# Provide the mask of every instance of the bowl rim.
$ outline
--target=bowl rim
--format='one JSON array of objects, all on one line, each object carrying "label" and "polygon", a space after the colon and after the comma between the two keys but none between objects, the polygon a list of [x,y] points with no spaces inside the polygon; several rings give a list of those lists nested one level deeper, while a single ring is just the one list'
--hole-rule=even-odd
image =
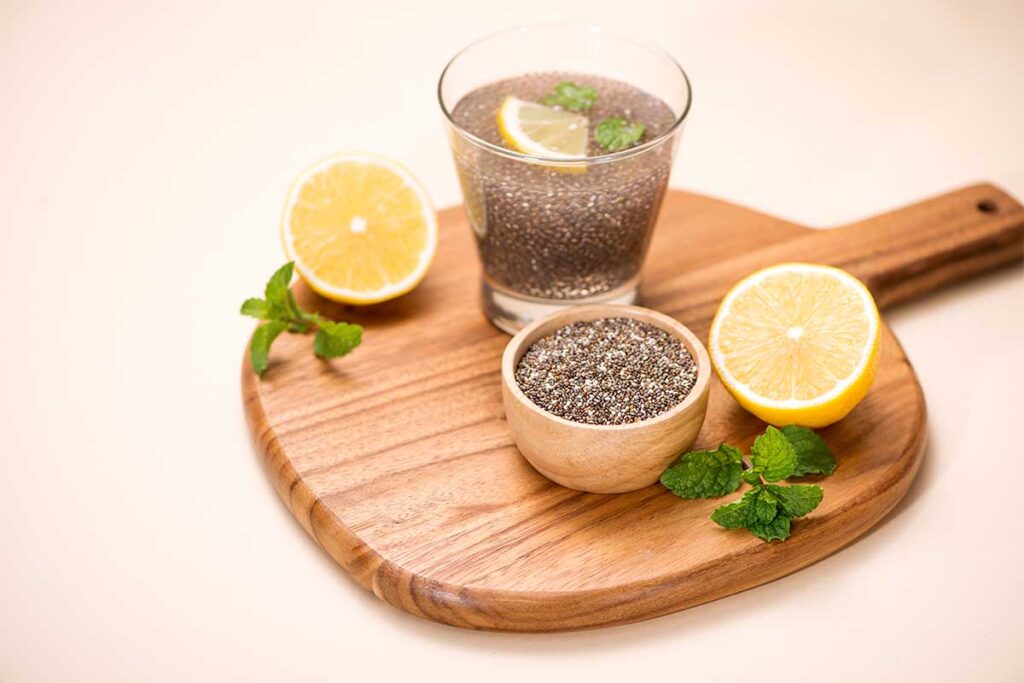
[{"label": "bowl rim", "polygon": [[[532,322],[517,332],[507,344],[503,352],[501,364],[502,383],[517,400],[540,416],[556,424],[581,430],[600,432],[626,432],[646,429],[672,420],[694,407],[709,390],[711,369],[711,362],[704,344],[686,325],[671,316],[646,307],[622,304],[585,304],[568,307],[554,312]],[[625,317],[651,322],[643,318],[649,318],[661,323],[658,327],[673,335],[687,347],[697,366],[697,380],[687,396],[682,401],[663,413],[640,421],[621,424],[591,424],[572,421],[554,414],[533,402],[520,388],[515,378],[515,366],[522,354],[515,358],[521,348],[525,354],[528,340],[540,329],[552,325],[551,332],[560,327],[582,320],[592,321],[605,317]]]}]

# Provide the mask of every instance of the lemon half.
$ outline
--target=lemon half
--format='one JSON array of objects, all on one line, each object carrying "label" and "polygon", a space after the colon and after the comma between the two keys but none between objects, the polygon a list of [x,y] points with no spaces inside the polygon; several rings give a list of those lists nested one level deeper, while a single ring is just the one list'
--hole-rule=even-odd
[{"label": "lemon half", "polygon": [[436,215],[423,187],[407,169],[391,159],[360,153],[343,153],[325,159],[304,171],[293,184],[285,208],[282,223],[282,240],[287,257],[295,262],[297,272],[316,292],[332,300],[353,304],[370,304],[394,298],[411,290],[424,278],[436,252],[438,231]]},{"label": "lemon half", "polygon": [[809,427],[823,427],[844,418],[865,396],[874,380],[880,357],[881,319],[869,290],[848,272],[828,266],[789,262],[760,270],[740,281],[724,298],[711,326],[709,341],[710,358],[724,385],[742,406],[763,420],[774,425],[797,424]]}]

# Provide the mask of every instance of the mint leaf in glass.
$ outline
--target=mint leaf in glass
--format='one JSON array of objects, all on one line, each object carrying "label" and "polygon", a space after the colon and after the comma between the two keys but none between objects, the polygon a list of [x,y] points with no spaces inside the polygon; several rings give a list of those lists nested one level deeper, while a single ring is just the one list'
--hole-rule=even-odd
[{"label": "mint leaf in glass", "polygon": [[644,124],[638,122],[634,123],[621,116],[615,116],[601,120],[595,128],[595,139],[605,150],[613,152],[629,148],[638,142],[643,136],[645,129]]},{"label": "mint leaf in glass", "polygon": [[556,85],[542,103],[549,106],[558,106],[571,111],[578,112],[589,110],[596,102],[598,94],[594,87],[581,85],[568,81],[563,81]]}]

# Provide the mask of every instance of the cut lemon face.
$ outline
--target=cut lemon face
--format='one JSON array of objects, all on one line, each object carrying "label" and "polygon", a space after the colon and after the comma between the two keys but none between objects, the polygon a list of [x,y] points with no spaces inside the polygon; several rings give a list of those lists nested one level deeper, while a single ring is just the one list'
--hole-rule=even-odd
[{"label": "cut lemon face", "polygon": [[743,279],[725,296],[714,319],[709,336],[710,358],[724,385],[742,406],[764,421],[776,425],[797,424],[809,427],[823,427],[842,419],[865,397],[873,381],[879,363],[881,323],[872,295],[861,282],[843,270],[822,265],[791,263],[765,268]]},{"label": "cut lemon face", "polygon": [[525,154],[554,159],[581,159],[586,157],[589,137],[589,121],[585,116],[508,96],[504,101],[497,115],[498,128],[504,140],[515,150]]},{"label": "cut lemon face", "polygon": [[295,262],[297,272],[312,289],[330,299],[349,304],[371,304],[394,298],[411,290],[423,279],[435,254],[437,242],[437,220],[425,191],[409,171],[394,161],[366,154],[339,154],[319,162],[302,173],[292,186],[285,209],[282,224],[282,239],[287,257]]}]

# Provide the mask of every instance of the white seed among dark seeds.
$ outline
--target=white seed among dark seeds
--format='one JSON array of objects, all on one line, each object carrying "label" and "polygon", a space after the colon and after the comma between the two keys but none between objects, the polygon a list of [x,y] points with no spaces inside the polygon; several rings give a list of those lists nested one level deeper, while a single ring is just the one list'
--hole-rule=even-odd
[{"label": "white seed among dark seeds", "polygon": [[[584,173],[565,173],[550,167],[506,158],[456,140],[455,158],[469,218],[476,234],[485,274],[496,286],[524,294],[550,299],[577,299],[601,294],[632,282],[638,275],[671,170],[672,144],[663,144],[636,156],[589,166]],[[545,72],[498,81],[468,93],[452,111],[454,122],[485,141],[505,147],[495,117],[506,95],[541,102],[556,84],[566,80],[595,87],[599,97],[587,114],[592,130],[601,119],[620,114],[647,126],[643,142],[653,140],[669,129],[676,118],[671,108],[660,99],[622,81],[587,75]],[[588,153],[594,156],[608,153],[592,139]]]},{"label": "white seed among dark seeds", "polygon": [[690,353],[679,340],[655,326],[629,318],[608,318],[587,322],[577,322],[563,327],[533,343],[518,363],[515,374],[516,382],[527,397],[540,407],[564,419],[589,424],[625,424],[655,417],[683,401],[693,388],[697,378],[697,368]]}]

